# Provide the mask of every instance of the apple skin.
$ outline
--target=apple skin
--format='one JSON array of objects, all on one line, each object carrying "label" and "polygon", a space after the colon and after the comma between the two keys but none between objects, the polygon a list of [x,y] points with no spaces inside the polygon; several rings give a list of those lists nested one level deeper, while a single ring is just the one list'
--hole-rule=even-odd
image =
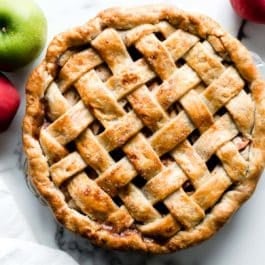
[{"label": "apple skin", "polygon": [[0,70],[5,71],[13,71],[26,65],[39,55],[46,41],[47,31],[47,21],[42,11],[36,3],[32,0],[0,0]]},{"label": "apple skin", "polygon": [[238,15],[247,20],[257,23],[265,24],[265,0],[230,0],[232,6],[237,13]]},{"label": "apple skin", "polygon": [[7,129],[11,123],[15,115],[20,104],[20,96],[18,92],[14,86],[4,75],[0,73],[0,132],[7,130]]}]

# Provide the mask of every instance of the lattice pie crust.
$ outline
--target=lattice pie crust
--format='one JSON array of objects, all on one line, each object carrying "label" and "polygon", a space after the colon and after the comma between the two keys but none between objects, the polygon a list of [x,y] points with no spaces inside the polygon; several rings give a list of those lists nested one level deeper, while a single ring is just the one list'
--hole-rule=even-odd
[{"label": "lattice pie crust", "polygon": [[193,245],[212,236],[253,192],[264,164],[265,125],[264,84],[251,59],[249,52],[237,40],[227,33],[215,22],[206,16],[187,13],[170,6],[147,6],[130,9],[116,8],[104,11],[84,25],[56,36],[50,44],[45,58],[30,76],[26,90],[27,107],[23,125],[23,140],[29,166],[29,174],[33,184],[52,209],[58,221],[69,229],[91,239],[94,244],[117,249],[138,250],[156,253],[170,252]]}]

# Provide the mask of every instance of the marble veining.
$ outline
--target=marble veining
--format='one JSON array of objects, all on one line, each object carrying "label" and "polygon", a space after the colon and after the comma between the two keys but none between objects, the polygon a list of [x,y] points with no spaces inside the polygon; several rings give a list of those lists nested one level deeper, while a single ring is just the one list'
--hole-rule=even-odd
[{"label": "marble veining", "polygon": [[[232,219],[230,223],[225,226],[214,238],[196,247],[171,254],[160,256],[152,256],[147,254],[131,253],[126,253],[101,249],[91,245],[89,241],[68,231],[55,222],[51,213],[45,202],[41,199],[25,176],[26,167],[25,158],[22,150],[21,133],[21,122],[24,110],[24,89],[26,77],[33,68],[39,63],[40,59],[20,71],[7,75],[19,88],[23,101],[17,116],[8,132],[0,135],[0,178],[5,181],[13,194],[15,199],[25,216],[36,237],[36,241],[47,246],[60,249],[68,253],[81,265],[156,265],[160,264],[167,265],[195,265],[254,264],[261,265],[265,258],[265,254],[263,250],[265,234],[264,228],[265,218],[265,212],[260,210],[265,199],[265,195],[262,191],[265,184],[264,177],[260,182],[255,195]],[[179,0],[178,3],[168,1],[172,4],[177,4],[182,8],[190,10],[197,10],[212,16],[234,35],[238,37],[249,49],[256,52],[265,60],[265,26],[254,24],[238,18],[233,12],[228,1],[218,0],[214,1],[204,0],[202,5],[199,0]],[[62,8],[62,1],[54,1],[52,6],[44,0],[37,0],[43,9],[48,19],[49,25],[49,40],[57,33],[71,26],[76,25],[94,15],[102,8],[115,5],[125,4],[121,1],[115,0],[111,1],[71,0],[65,0]],[[153,1],[136,0],[134,4],[147,3],[152,3]],[[169,2],[165,0],[160,2]]]}]

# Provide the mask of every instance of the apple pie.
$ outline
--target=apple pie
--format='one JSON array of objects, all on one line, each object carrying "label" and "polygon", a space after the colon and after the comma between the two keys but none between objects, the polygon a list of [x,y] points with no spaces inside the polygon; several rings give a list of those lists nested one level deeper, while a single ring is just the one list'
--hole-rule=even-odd
[{"label": "apple pie", "polygon": [[189,13],[167,5],[158,5],[132,8],[114,8],[103,11],[85,24],[56,36],[49,45],[45,58],[29,77],[26,88],[26,112],[23,123],[23,143],[28,162],[28,174],[33,185],[51,208],[58,222],[70,230],[90,239],[95,245],[122,250],[137,250],[153,253],[166,253],[191,246],[212,236],[253,193],[264,165],[265,135],[265,84],[252,61],[249,51],[236,39],[222,29],[215,21],[204,15]]}]

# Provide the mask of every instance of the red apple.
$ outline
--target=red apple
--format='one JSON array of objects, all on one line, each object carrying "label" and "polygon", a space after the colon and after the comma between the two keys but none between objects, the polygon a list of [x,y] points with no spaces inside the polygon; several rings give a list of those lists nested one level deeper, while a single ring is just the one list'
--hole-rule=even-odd
[{"label": "red apple", "polygon": [[238,15],[247,20],[258,23],[265,23],[265,0],[230,0],[231,3],[234,9],[237,13]]},{"label": "red apple", "polygon": [[16,113],[20,103],[20,96],[18,92],[12,83],[2,74],[0,74],[0,132],[4,131],[8,128]]}]

